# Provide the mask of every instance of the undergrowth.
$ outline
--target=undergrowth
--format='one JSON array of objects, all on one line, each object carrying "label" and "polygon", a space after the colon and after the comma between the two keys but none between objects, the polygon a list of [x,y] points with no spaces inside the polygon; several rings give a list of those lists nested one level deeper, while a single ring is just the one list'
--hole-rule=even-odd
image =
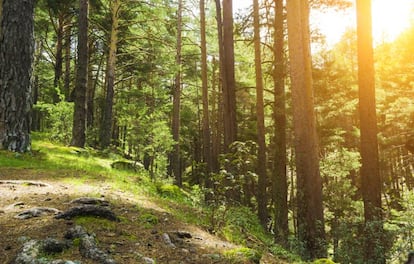
[{"label": "undergrowth", "polygon": [[[13,170],[20,169],[32,170],[38,173],[40,181],[44,177],[66,181],[75,184],[97,184],[103,181],[113,189],[131,193],[137,197],[144,195],[167,210],[179,220],[200,226],[211,232],[244,247],[235,251],[226,252],[228,258],[234,260],[232,263],[239,263],[239,257],[245,257],[255,264],[263,253],[270,253],[289,263],[300,263],[300,258],[293,254],[274,244],[272,236],[262,228],[256,216],[250,209],[243,207],[225,206],[221,205],[213,206],[204,206],[204,191],[198,185],[192,186],[186,185],[181,189],[172,184],[171,179],[152,179],[147,171],[143,170],[134,171],[111,168],[111,164],[121,158],[115,154],[109,156],[106,152],[103,156],[99,151],[87,148],[83,149],[65,146],[57,143],[51,143],[45,134],[33,133],[32,138],[32,153],[18,154],[0,150],[0,167]],[[86,217],[76,218],[76,223],[91,228],[103,228],[111,232],[116,228],[113,223],[105,220],[92,221]],[[158,223],[157,217],[150,214],[143,214],[139,220],[149,228]]]}]

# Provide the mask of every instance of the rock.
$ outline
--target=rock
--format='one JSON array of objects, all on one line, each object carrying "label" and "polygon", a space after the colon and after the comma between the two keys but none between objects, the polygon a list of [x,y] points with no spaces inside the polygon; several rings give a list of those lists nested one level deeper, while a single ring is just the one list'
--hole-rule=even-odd
[{"label": "rock", "polygon": [[55,208],[43,207],[36,207],[28,210],[26,210],[16,215],[15,218],[20,219],[27,219],[35,217],[37,217],[49,214],[50,213],[56,214],[60,212],[59,210]]},{"label": "rock", "polygon": [[0,184],[9,185],[25,185],[29,186],[44,187],[50,187],[50,185],[42,182],[34,181],[15,180],[14,180],[0,180]]},{"label": "rock", "polygon": [[94,205],[109,206],[109,202],[101,198],[85,197],[82,197],[75,199],[70,202],[70,203],[74,204]]},{"label": "rock", "polygon": [[155,264],[156,262],[152,259],[148,257],[142,257],[143,262],[146,264]]},{"label": "rock", "polygon": [[83,205],[79,206],[73,207],[64,212],[60,213],[54,217],[57,219],[65,219],[69,220],[75,217],[80,216],[92,216],[104,218],[112,221],[116,221],[118,222],[120,221],[118,217],[109,209],[108,208],[95,205]]},{"label": "rock", "polygon": [[65,236],[65,238],[70,239],[80,239],[79,250],[82,256],[96,261],[101,264],[115,264],[116,262],[112,259],[111,259],[109,255],[99,249],[96,243],[95,236],[86,232],[83,227],[79,226],[75,226],[69,230]]},{"label": "rock", "polygon": [[163,233],[162,236],[162,238],[165,244],[170,247],[172,248],[176,248],[175,244],[173,244],[171,240],[169,235],[167,233]]},{"label": "rock", "polygon": [[30,240],[24,244],[21,250],[15,259],[12,263],[15,264],[28,264],[37,263],[36,259],[40,252],[41,247],[41,243],[39,241],[35,240]]},{"label": "rock", "polygon": [[50,254],[59,253],[63,252],[65,249],[69,248],[69,247],[68,243],[60,241],[56,239],[50,238],[48,238],[42,241],[42,251]]},{"label": "rock", "polygon": [[192,236],[189,232],[183,231],[176,231],[172,233],[174,234],[179,238],[183,239],[186,238],[190,238],[188,239],[192,238]]}]

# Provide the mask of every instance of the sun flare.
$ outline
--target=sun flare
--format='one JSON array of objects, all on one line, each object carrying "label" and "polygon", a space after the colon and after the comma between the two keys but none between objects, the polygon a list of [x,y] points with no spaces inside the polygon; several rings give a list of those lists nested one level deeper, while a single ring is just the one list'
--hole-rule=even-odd
[{"label": "sun flare", "polygon": [[[410,26],[413,22],[414,16],[414,1],[410,0],[372,0],[372,15],[373,35],[375,43],[386,41],[391,41]],[[328,44],[333,44],[337,43],[348,28],[356,28],[356,18],[355,3],[353,7],[345,11],[335,11],[331,10],[326,12],[312,10],[311,15],[311,23],[319,29],[326,37]]]},{"label": "sun flare", "polygon": [[414,10],[414,4],[412,0],[395,0],[391,1],[387,0],[374,0],[372,5],[373,27],[373,33],[376,40],[380,41],[384,38],[386,40],[393,39],[409,27],[411,23]]}]

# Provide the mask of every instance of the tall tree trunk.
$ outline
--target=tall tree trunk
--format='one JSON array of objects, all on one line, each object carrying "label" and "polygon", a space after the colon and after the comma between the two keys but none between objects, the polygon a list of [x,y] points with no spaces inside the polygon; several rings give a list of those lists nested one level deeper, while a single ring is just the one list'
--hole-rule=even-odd
[{"label": "tall tree trunk", "polygon": [[30,131],[31,121],[32,95],[32,69],[34,50],[34,0],[21,1],[9,0],[2,0],[0,6],[0,148],[8,149],[12,151],[21,152],[29,151],[31,147]]},{"label": "tall tree trunk", "polygon": [[74,94],[75,95],[74,102],[75,105],[73,123],[72,137],[71,146],[84,147],[86,139],[86,103],[87,89],[88,67],[88,0],[79,0],[79,16],[78,49],[78,58],[75,89]]},{"label": "tall tree trunk", "polygon": [[203,159],[206,165],[206,175],[205,184],[207,188],[212,188],[212,182],[210,178],[210,174],[213,168],[212,162],[211,137],[209,111],[209,95],[208,91],[207,60],[206,34],[205,8],[205,0],[200,0],[200,23],[201,45],[201,65],[202,87],[203,115]]},{"label": "tall tree trunk", "polygon": [[236,104],[235,80],[234,57],[234,46],[233,23],[233,13],[232,0],[223,0],[222,41],[220,44],[223,48],[222,58],[219,59],[223,61],[223,74],[225,77],[224,79],[222,75],[223,81],[227,84],[223,85],[224,129],[224,148],[226,153],[230,145],[237,140]]},{"label": "tall tree trunk", "polygon": [[364,263],[374,263],[378,264],[385,263],[385,254],[382,243],[383,230],[381,202],[381,179],[379,171],[379,163],[377,133],[376,103],[375,98],[374,60],[373,56],[371,2],[370,0],[357,0],[357,26],[358,60],[359,107],[361,144],[360,148],[362,165],[360,170],[361,176],[361,186],[364,205],[365,227],[364,242]]},{"label": "tall tree trunk", "polygon": [[314,111],[310,43],[309,20],[309,5],[308,0],[287,0],[288,37],[290,64],[290,69],[292,92],[293,120],[295,140],[297,183],[298,221],[298,230],[299,240],[304,243],[304,248],[303,257],[307,259],[312,259],[326,256],[326,250],[322,196],[322,183],[319,170],[318,147],[315,116]]},{"label": "tall tree trunk", "polygon": [[275,219],[274,229],[275,241],[280,244],[286,247],[288,246],[288,236],[289,232],[288,221],[288,205],[287,201],[288,197],[287,173],[286,166],[286,113],[285,90],[284,82],[285,74],[284,41],[284,25],[283,0],[275,0],[274,39],[273,51],[274,63],[273,77],[274,85],[274,103],[273,108],[274,130],[274,135],[273,142],[274,146],[273,159],[272,194],[274,206],[274,221]]},{"label": "tall tree trunk", "polygon": [[54,80],[53,84],[54,84],[53,98],[52,98],[54,103],[56,103],[60,101],[59,94],[61,93],[60,88],[60,81],[62,76],[63,70],[63,50],[64,30],[64,22],[65,24],[64,14],[60,13],[59,12],[58,19],[56,29],[56,36],[57,38],[56,43],[55,64],[54,71],[55,69],[54,76]]},{"label": "tall tree trunk", "polygon": [[120,0],[113,0],[111,4],[111,9],[112,21],[110,38],[108,60],[107,64],[106,77],[106,96],[102,114],[101,126],[100,131],[100,140],[101,148],[104,149],[110,146],[112,135],[113,108],[114,94],[115,74],[116,64],[116,57],[118,40],[119,20],[120,4]]},{"label": "tall tree trunk", "polygon": [[70,91],[71,71],[71,41],[72,27],[71,25],[67,25],[64,32],[65,32],[65,42],[64,47],[65,45],[65,56],[64,61],[65,65],[64,80],[64,88],[63,93],[65,97],[66,100],[69,101]]},{"label": "tall tree trunk", "polygon": [[175,180],[175,183],[179,186],[183,185],[182,184],[180,160],[180,118],[181,96],[181,60],[182,38],[182,18],[183,0],[179,0],[178,4],[177,17],[177,35],[176,58],[176,62],[178,69],[175,77],[175,81],[173,93],[173,100],[172,133],[173,139],[175,143],[173,150],[171,154],[170,163],[171,173]]},{"label": "tall tree trunk", "polygon": [[264,103],[262,71],[260,27],[259,6],[258,0],[253,0],[254,35],[255,63],[256,92],[256,104],[257,126],[258,161],[257,165],[258,183],[257,199],[258,207],[258,216],[261,223],[265,228],[268,220],[267,199],[267,174],[266,172],[267,164],[265,136],[264,111]]}]

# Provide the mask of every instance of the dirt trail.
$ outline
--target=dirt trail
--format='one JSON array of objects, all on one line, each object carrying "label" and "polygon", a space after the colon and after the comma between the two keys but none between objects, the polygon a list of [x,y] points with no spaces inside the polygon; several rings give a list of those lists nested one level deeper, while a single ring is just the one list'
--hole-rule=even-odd
[{"label": "dirt trail", "polygon": [[[227,263],[219,254],[236,246],[209,234],[198,227],[186,224],[178,221],[166,211],[144,197],[137,198],[126,192],[114,190],[103,182],[97,185],[88,183],[80,184],[74,184],[54,179],[45,179],[40,173],[29,170],[0,170],[0,263],[9,263],[19,251],[25,239],[62,238],[64,233],[75,224],[73,220],[57,220],[52,213],[28,219],[16,219],[15,216],[22,211],[35,207],[55,208],[62,211],[67,210],[71,206],[70,201],[76,198],[89,196],[100,197],[110,202],[113,212],[121,218],[121,222],[108,226],[103,222],[101,226],[91,224],[88,231],[95,233],[100,247],[107,252],[119,263],[146,263],[142,257],[146,257],[154,260],[158,263]],[[64,259],[77,260],[83,263],[96,263],[82,257],[77,250],[73,249],[64,252],[59,258]],[[172,234],[178,231],[184,231],[191,235],[191,238],[174,238]],[[163,239],[165,233],[170,235],[176,247],[168,246]],[[151,216],[157,220],[147,224],[142,216]]]}]

